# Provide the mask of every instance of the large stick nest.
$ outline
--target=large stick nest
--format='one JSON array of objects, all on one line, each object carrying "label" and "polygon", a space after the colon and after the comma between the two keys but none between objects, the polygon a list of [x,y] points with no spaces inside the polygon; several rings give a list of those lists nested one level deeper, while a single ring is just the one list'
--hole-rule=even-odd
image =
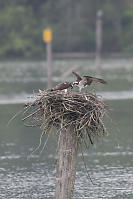
[{"label": "large stick nest", "polygon": [[95,94],[89,93],[81,93],[71,92],[65,93],[62,91],[56,91],[52,92],[48,91],[44,91],[37,94],[34,101],[25,105],[24,115],[23,120],[26,126],[39,126],[43,127],[43,132],[45,133],[50,131],[51,127],[55,127],[59,130],[72,126],[74,127],[74,132],[71,133],[76,133],[78,137],[84,139],[89,138],[90,143],[93,144],[94,138],[98,136],[104,135],[106,131],[104,126],[103,119],[104,114],[106,113],[107,107],[100,97]]}]

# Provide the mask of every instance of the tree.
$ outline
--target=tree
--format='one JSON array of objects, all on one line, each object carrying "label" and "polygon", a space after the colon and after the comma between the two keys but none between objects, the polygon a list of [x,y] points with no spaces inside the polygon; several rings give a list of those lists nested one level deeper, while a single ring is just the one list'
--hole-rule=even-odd
[{"label": "tree", "polygon": [[124,50],[129,52],[133,50],[132,44],[133,32],[132,22],[133,12],[133,4],[131,0],[101,0],[103,1],[95,0],[55,0],[57,1],[49,0],[0,0],[0,47],[0,56],[12,56],[29,57],[40,57],[44,56],[44,44],[42,40],[42,33],[44,28],[50,27],[53,32],[53,48],[54,52],[64,52],[68,51],[71,52],[75,51],[78,52],[82,51],[95,52],[95,39],[96,17],[96,13],[100,8],[103,12],[103,51],[108,52],[115,51],[120,52]]}]

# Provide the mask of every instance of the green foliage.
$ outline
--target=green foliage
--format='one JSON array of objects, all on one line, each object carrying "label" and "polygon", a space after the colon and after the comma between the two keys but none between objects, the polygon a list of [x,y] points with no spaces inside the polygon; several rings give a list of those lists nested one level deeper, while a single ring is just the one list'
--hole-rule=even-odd
[{"label": "green foliage", "polygon": [[123,51],[131,53],[132,51],[133,53],[133,41],[132,43],[133,37],[133,1],[129,6],[127,10],[125,10],[125,12],[123,14],[123,20],[122,18],[123,25],[123,29],[120,40],[120,44]]},{"label": "green foliage", "polygon": [[119,52],[124,51],[133,52],[133,44],[132,40],[133,36],[133,4],[131,0],[101,0],[103,1],[95,0],[55,0],[57,1],[49,0],[0,0],[0,57],[34,57],[39,57],[39,58],[44,56],[44,43],[42,39],[42,34],[43,30],[47,27],[51,28],[53,32],[53,48],[54,52],[64,52],[68,51],[70,52],[74,51],[79,52],[83,51],[94,52],[95,50],[95,35],[96,13],[99,9],[103,9],[103,51],[109,52],[112,51],[117,51]]}]

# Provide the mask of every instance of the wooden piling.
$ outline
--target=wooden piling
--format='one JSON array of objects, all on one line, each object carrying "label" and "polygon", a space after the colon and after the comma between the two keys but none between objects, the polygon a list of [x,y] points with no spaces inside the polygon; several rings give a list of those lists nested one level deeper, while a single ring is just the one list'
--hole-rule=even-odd
[{"label": "wooden piling", "polygon": [[50,28],[46,28],[45,30],[44,28],[43,35],[43,40],[46,44],[46,54],[47,70],[47,88],[51,88],[52,86],[52,32]]},{"label": "wooden piling", "polygon": [[98,10],[96,17],[96,66],[98,70],[101,64],[101,57],[102,43],[102,18],[103,12],[100,10]]},{"label": "wooden piling", "polygon": [[51,42],[47,42],[46,45],[46,54],[47,68],[47,88],[51,88],[52,86],[52,46]]},{"label": "wooden piling", "polygon": [[74,132],[73,134],[73,128],[71,127],[69,127],[66,129],[61,130],[59,137],[58,144],[58,158],[57,165],[56,182],[56,186],[55,199],[72,199],[73,197],[74,188],[75,180],[76,169],[77,155],[77,138],[75,134]]}]

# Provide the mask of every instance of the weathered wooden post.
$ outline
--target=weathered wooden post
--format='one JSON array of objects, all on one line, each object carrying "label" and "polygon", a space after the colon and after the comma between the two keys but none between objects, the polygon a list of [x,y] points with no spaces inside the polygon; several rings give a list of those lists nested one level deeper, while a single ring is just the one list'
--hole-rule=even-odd
[{"label": "weathered wooden post", "polygon": [[52,33],[51,29],[48,28],[44,30],[43,33],[43,39],[45,43],[46,41],[46,54],[47,70],[47,88],[51,88],[52,86]]},{"label": "weathered wooden post", "polygon": [[96,65],[97,69],[100,67],[101,63],[101,57],[102,43],[102,20],[103,12],[100,10],[99,10],[96,15]]},{"label": "weathered wooden post", "polygon": [[69,127],[66,129],[61,130],[58,143],[58,160],[57,165],[56,182],[56,186],[55,199],[72,199],[73,195],[75,179],[76,170],[77,154],[77,138],[76,134],[73,133],[73,128],[71,127]]}]

